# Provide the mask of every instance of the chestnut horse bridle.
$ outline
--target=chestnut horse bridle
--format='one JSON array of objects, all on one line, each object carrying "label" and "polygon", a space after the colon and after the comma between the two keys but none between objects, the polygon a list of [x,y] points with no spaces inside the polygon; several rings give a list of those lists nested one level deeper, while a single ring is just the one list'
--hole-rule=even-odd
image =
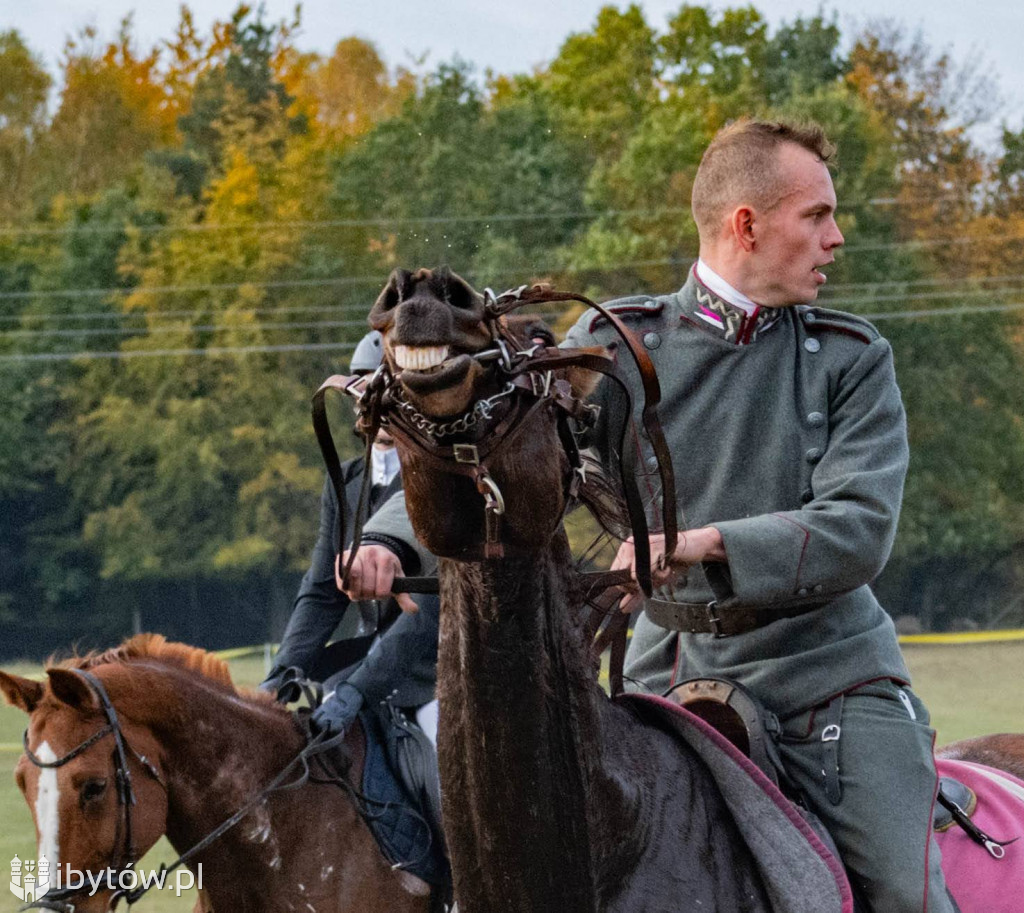
[{"label": "chestnut horse bridle", "polygon": [[[130,746],[122,731],[116,710],[99,678],[84,669],[73,669],[74,673],[84,679],[97,698],[108,723],[66,754],[54,761],[44,761],[29,749],[27,728],[23,737],[24,751],[29,761],[39,769],[60,768],[111,734],[115,742],[113,757],[119,807],[124,809],[123,816],[119,816],[114,845],[114,853],[119,845],[122,817],[124,822],[123,864],[109,866],[118,873],[106,883],[119,883],[121,874],[137,862],[133,839],[132,809],[136,802],[128,759],[134,757],[148,774],[167,792],[168,787],[153,763]],[[365,818],[368,814],[363,804],[374,801],[362,796],[342,777],[328,775],[326,780],[314,778],[310,770],[311,761],[335,747],[345,738],[345,733],[329,738],[307,734],[307,743],[268,785],[251,797],[234,813],[169,865],[161,864],[160,869],[164,878],[217,840],[275,792],[296,788],[311,779],[337,784],[350,795],[359,813]],[[89,881],[77,888],[65,887],[47,893],[33,902],[22,906],[20,910],[43,909],[66,913],[75,913],[75,904],[70,901],[84,892]],[[122,897],[131,907],[159,881],[154,879],[148,883],[128,889],[118,887],[108,903],[108,910],[114,910]],[[297,764],[303,771],[294,779],[288,779]],[[99,879],[106,879],[106,869]]]},{"label": "chestnut horse bridle", "polygon": [[[63,756],[53,761],[43,761],[29,748],[28,729],[23,733],[24,754],[35,767],[42,769],[60,768],[80,755],[109,735],[114,739],[113,758],[118,806],[124,813],[119,814],[113,852],[116,853],[121,840],[123,822],[123,840],[120,865],[115,856],[110,867],[120,873],[131,868],[137,860],[134,846],[132,808],[137,804],[129,764],[129,756],[134,757],[150,777],[167,792],[167,786],[154,764],[130,745],[122,732],[117,713],[101,681],[88,671],[77,669],[72,671],[84,680],[96,697],[108,723]],[[66,887],[50,892],[20,909],[46,909],[69,913],[74,913],[75,905],[68,900],[84,891],[84,886],[77,888]]]}]

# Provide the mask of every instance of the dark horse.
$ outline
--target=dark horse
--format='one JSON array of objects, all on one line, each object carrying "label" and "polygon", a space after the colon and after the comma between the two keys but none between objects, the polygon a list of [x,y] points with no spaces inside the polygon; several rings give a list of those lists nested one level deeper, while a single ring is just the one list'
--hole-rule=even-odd
[{"label": "dark horse", "polygon": [[[598,375],[562,363],[560,393],[545,399],[553,378],[533,377],[522,398],[508,387],[509,364],[531,347],[529,340],[514,340],[500,308],[448,271],[395,272],[371,311],[370,324],[383,333],[389,378],[379,377],[377,416],[388,423],[399,447],[409,516],[420,542],[440,557],[441,627],[438,667],[439,757],[446,831],[460,913],[578,913],[700,910],[706,913],[750,913],[775,909],[766,886],[714,781],[694,751],[637,718],[628,701],[610,701],[597,684],[581,589],[561,522],[569,487],[571,445],[557,411],[588,395]],[[833,901],[811,897],[809,910],[850,909],[845,882]],[[998,904],[964,906],[964,910],[1007,913],[1020,895],[1005,891]],[[996,878],[1022,872],[1019,858],[1002,866]]]},{"label": "dark horse", "polygon": [[[479,556],[486,535],[482,491],[469,476],[449,471],[396,432],[410,518],[420,541],[439,557],[442,610],[438,667],[439,755],[445,824],[460,913],[593,913],[597,911],[677,911],[681,909],[742,913],[772,910],[755,864],[701,762],[683,753],[671,737],[641,723],[628,709],[610,701],[598,686],[584,625],[584,602],[561,521],[567,465],[552,409],[541,408],[489,462],[490,475],[502,497],[502,559]],[[502,399],[503,381],[472,355],[494,345],[481,296],[452,273],[396,272],[372,309],[369,322],[384,334],[386,359],[405,409],[442,423],[471,412],[475,403],[494,397],[492,416],[444,442],[481,446],[513,406],[511,396]],[[600,376],[571,368],[562,374],[578,397],[586,394]]]},{"label": "dark horse", "polygon": [[[30,714],[25,744],[35,760],[50,763],[71,754],[62,766],[40,767],[24,754],[16,768],[16,779],[33,813],[41,855],[46,855],[52,868],[97,872],[138,859],[165,833],[178,853],[192,848],[269,784],[302,749],[307,741],[287,710],[263,693],[236,691],[224,661],[200,649],[168,642],[158,635],[140,635],[111,650],[49,667],[44,683],[0,672],[0,688],[8,702]],[[348,794],[335,785],[308,782],[300,788],[270,794],[222,836],[189,861],[193,869],[202,864],[203,887],[196,909],[221,913],[300,911],[323,913],[427,913],[428,886],[409,874],[392,871]],[[117,755],[111,731],[90,742],[108,723],[96,691],[80,673],[96,677],[116,711],[136,801],[127,812],[117,795]],[[113,893],[102,889],[93,896],[72,897],[76,913],[107,911]],[[352,760],[350,779],[358,784],[363,755],[362,733],[356,728],[345,741]]]}]

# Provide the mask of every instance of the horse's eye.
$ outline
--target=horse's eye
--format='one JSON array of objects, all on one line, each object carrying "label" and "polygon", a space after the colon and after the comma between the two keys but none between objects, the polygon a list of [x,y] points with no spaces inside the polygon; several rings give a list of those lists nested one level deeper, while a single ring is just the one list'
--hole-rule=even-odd
[{"label": "horse's eye", "polygon": [[82,803],[92,802],[97,800],[102,797],[106,790],[107,786],[107,779],[90,779],[83,784],[80,789],[80,799]]}]

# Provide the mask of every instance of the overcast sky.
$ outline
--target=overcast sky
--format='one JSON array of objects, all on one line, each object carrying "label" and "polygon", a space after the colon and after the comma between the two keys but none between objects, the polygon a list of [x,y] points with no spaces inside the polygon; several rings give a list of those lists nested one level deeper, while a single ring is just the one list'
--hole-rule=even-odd
[{"label": "overcast sky", "polygon": [[[355,34],[374,42],[389,64],[406,64],[428,52],[427,67],[458,55],[480,67],[502,72],[525,71],[552,58],[567,34],[592,27],[601,0],[314,0],[303,2],[301,47],[328,53],[340,38]],[[826,10],[837,9],[844,36],[870,17],[893,16],[922,31],[934,48],[949,48],[960,62],[978,53],[996,77],[1005,103],[1003,118],[1018,129],[1024,116],[1024,54],[1020,51],[1024,27],[1024,3],[1019,0],[902,0],[859,0],[824,4]],[[179,16],[177,0],[5,0],[0,8],[0,28],[18,28],[29,45],[55,71],[64,39],[86,25],[96,25],[104,38],[112,36],[122,16],[134,10],[137,35],[143,48],[170,36]],[[801,15],[814,15],[822,5],[818,0],[752,0],[773,26]],[[205,0],[191,3],[197,24],[205,30],[214,19],[226,17],[236,6],[235,0]],[[682,0],[642,0],[649,23],[660,29]],[[295,5],[287,0],[264,0],[271,20],[289,17]],[[750,0],[736,0],[732,3],[714,3],[715,8],[744,5]]]}]

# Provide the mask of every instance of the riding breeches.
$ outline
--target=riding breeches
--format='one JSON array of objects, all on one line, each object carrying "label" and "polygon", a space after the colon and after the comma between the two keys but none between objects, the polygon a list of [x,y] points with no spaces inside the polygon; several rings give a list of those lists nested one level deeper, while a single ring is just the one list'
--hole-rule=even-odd
[{"label": "riding breeches", "polygon": [[886,679],[859,686],[832,702],[783,720],[780,752],[788,774],[834,838],[851,880],[873,913],[959,913],[946,891],[939,850],[932,832],[933,807],[937,788],[937,775],[933,757],[934,731],[930,728],[928,711],[916,695],[907,687]]}]

